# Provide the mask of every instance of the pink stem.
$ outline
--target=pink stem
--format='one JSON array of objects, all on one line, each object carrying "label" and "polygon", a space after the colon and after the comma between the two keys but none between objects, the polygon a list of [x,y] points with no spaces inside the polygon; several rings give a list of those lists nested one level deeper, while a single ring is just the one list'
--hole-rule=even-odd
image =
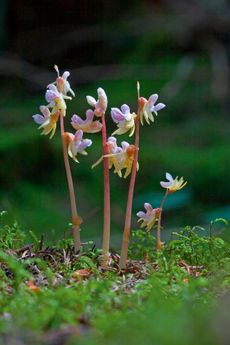
[{"label": "pink stem", "polygon": [[126,211],[125,224],[123,234],[121,253],[121,255],[119,263],[120,268],[122,269],[126,268],[126,262],[128,254],[128,247],[130,238],[131,228],[131,221],[132,211],[133,197],[136,178],[137,168],[138,157],[139,143],[139,139],[140,121],[139,116],[140,118],[139,112],[140,114],[140,107],[138,107],[138,112],[137,117],[135,121],[136,130],[135,135],[135,150],[133,163],[132,170],[129,187],[127,203]]},{"label": "pink stem", "polygon": [[82,221],[81,217],[78,215],[76,203],[75,194],[72,176],[69,161],[67,147],[64,134],[65,133],[64,126],[64,121],[63,114],[60,114],[60,125],[62,141],[63,151],[64,162],[66,173],[67,180],[70,199],[71,210],[72,218],[72,230],[74,241],[74,246],[75,252],[79,251],[81,247],[80,234],[80,225]]},{"label": "pink stem", "polygon": [[160,207],[159,215],[158,219],[157,230],[157,241],[156,246],[157,250],[161,250],[163,246],[163,243],[161,241],[161,217],[163,209],[163,206],[168,195],[168,189],[167,189],[165,194],[162,200]]},{"label": "pink stem", "polygon": [[[103,235],[102,249],[103,257],[101,264],[103,266],[107,266],[108,264],[109,255],[110,239],[110,185],[109,166],[109,162],[108,158],[104,158],[103,160],[104,178],[104,214]],[[102,137],[103,155],[107,155],[107,135],[106,128],[105,115],[103,112],[102,117]]]}]

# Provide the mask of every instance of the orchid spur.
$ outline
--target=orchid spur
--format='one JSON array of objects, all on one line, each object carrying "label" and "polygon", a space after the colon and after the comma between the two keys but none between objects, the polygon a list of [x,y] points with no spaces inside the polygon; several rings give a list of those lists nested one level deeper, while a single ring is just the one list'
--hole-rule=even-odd
[{"label": "orchid spur", "polygon": [[128,105],[124,104],[121,106],[121,110],[118,108],[112,108],[111,110],[111,114],[113,121],[117,124],[118,128],[117,130],[112,133],[112,135],[118,134],[119,135],[123,134],[129,131],[130,131],[129,137],[130,135],[131,137],[134,133],[135,129],[135,118],[138,116],[134,113],[132,113],[130,112],[130,108]]}]

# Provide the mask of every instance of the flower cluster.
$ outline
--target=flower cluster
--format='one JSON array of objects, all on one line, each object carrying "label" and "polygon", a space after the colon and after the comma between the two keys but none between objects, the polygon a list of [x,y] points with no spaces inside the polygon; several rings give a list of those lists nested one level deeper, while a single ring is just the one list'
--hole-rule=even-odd
[{"label": "flower cluster", "polygon": [[[80,232],[80,226],[82,220],[77,211],[74,188],[68,156],[72,158],[75,162],[78,162],[78,154],[87,155],[86,149],[92,145],[92,140],[83,138],[84,133],[102,133],[102,146],[103,156],[92,166],[94,167],[103,161],[104,171],[104,213],[103,242],[102,246],[103,260],[108,263],[109,253],[110,221],[110,192],[109,169],[111,169],[120,177],[127,178],[131,173],[128,195],[124,230],[121,254],[119,264],[120,268],[125,268],[128,251],[128,242],[130,237],[131,227],[131,219],[133,198],[136,176],[136,172],[139,168],[138,159],[140,124],[154,122],[154,115],[157,116],[159,111],[167,106],[163,103],[157,103],[158,98],[158,94],[152,94],[147,101],[145,97],[140,97],[140,85],[138,81],[137,85],[138,101],[138,111],[133,113],[127,104],[123,104],[120,108],[116,107],[111,107],[111,118],[117,127],[111,136],[107,137],[105,115],[108,105],[108,99],[106,93],[101,87],[97,89],[97,99],[91,96],[86,97],[87,102],[91,108],[86,110],[85,118],[83,118],[76,114],[72,115],[71,120],[71,124],[76,133],[65,132],[64,125],[64,119],[67,108],[66,101],[72,99],[75,95],[68,80],[70,73],[66,70],[61,76],[58,68],[55,64],[54,68],[57,73],[57,77],[55,81],[47,86],[45,97],[47,104],[40,106],[40,113],[33,115],[33,119],[39,126],[42,135],[49,135],[51,139],[56,131],[58,121],[60,118],[60,129],[62,138],[63,154],[70,197],[74,242],[74,248],[76,252],[81,249]],[[144,206],[145,211],[139,211],[137,215],[141,224],[141,228],[146,228],[149,232],[157,223],[157,251],[164,247],[160,237],[161,225],[161,220],[164,202],[169,194],[178,191],[184,187],[187,183],[183,178],[173,178],[171,174],[166,173],[167,182],[161,180],[160,184],[166,191],[159,208],[153,208],[150,203],[145,203]],[[135,144],[130,144],[126,141],[121,141],[120,147],[115,136],[120,135],[128,133],[130,137],[135,133]]]},{"label": "flower cluster", "polygon": [[[45,94],[45,98],[48,103],[46,106],[40,106],[40,110],[41,114],[36,114],[32,116],[35,122],[40,125],[38,129],[42,129],[41,135],[46,135],[50,134],[50,140],[54,135],[56,130],[58,118],[61,116],[65,117],[67,108],[65,100],[69,100],[73,99],[67,94],[69,93],[75,96],[75,94],[70,85],[69,81],[67,80],[70,75],[69,71],[65,71],[61,77],[58,68],[55,64],[54,68],[57,73],[57,77],[55,81],[47,86],[47,89]],[[68,154],[74,161],[78,162],[76,157],[78,152],[84,155],[88,153],[84,150],[92,144],[91,139],[83,139],[83,132],[94,133],[101,130],[101,125],[99,121],[93,121],[94,112],[89,109],[86,113],[86,120],[82,120],[78,115],[73,115],[71,123],[73,127],[76,131],[75,135],[67,132],[61,133],[64,137],[66,145],[68,146]]]}]

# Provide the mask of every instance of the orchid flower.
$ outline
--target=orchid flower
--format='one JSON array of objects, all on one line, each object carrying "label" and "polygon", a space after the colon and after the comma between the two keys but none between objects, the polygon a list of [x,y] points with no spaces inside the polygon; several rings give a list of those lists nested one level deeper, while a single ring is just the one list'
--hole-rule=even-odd
[{"label": "orchid flower", "polygon": [[170,173],[166,173],[166,178],[168,181],[169,182],[165,182],[161,181],[160,184],[162,187],[167,189],[168,193],[172,193],[177,191],[183,188],[187,183],[187,181],[184,181],[182,176],[179,180],[177,176],[175,179],[174,179]]},{"label": "orchid flower", "polygon": [[88,153],[84,150],[88,147],[92,145],[92,140],[88,139],[83,139],[83,131],[81,130],[77,130],[79,131],[76,131],[75,135],[71,133],[67,132],[64,133],[65,143],[66,141],[68,153],[69,155],[74,161],[79,162],[77,159],[77,154],[79,153],[83,155],[87,155]]},{"label": "orchid flower", "polygon": [[124,104],[121,106],[121,110],[118,108],[112,108],[111,110],[111,114],[113,121],[117,124],[118,128],[115,132],[112,133],[112,135],[118,134],[119,135],[123,134],[129,131],[130,129],[130,133],[129,136],[132,136],[135,130],[135,119],[137,115],[134,113],[131,114],[130,112],[130,108],[128,105]]},{"label": "orchid flower", "polygon": [[147,231],[150,231],[156,222],[160,213],[160,209],[158,208],[153,209],[153,208],[150,203],[145,203],[144,206],[146,212],[140,211],[137,213],[138,218],[139,216],[138,222],[142,222],[141,227],[141,228],[146,227]]},{"label": "orchid flower", "polygon": [[94,112],[96,116],[101,117],[103,113],[104,115],[105,113],[107,108],[108,102],[107,96],[105,92],[102,88],[98,88],[97,91],[98,96],[98,100],[91,96],[86,96],[86,97],[88,104],[94,107]]},{"label": "orchid flower", "polygon": [[[134,145],[130,145],[129,143],[124,141],[121,143],[121,147],[117,146],[117,141],[115,137],[109,137],[107,143],[107,150],[109,153],[101,157],[92,167],[93,168],[97,165],[102,162],[103,158],[108,158],[109,162],[109,168],[110,170],[113,166],[114,168],[114,173],[119,175],[117,176],[122,177],[122,169],[126,169],[124,176],[125,179],[131,173],[134,156],[135,150],[136,149]],[[137,171],[139,167],[137,165]]]},{"label": "orchid flower", "polygon": [[46,106],[52,108],[52,112],[62,111],[63,116],[65,116],[66,110],[66,104],[64,98],[67,99],[71,99],[71,97],[65,96],[63,96],[63,94],[59,92],[57,88],[54,84],[50,84],[49,86],[48,84],[48,89],[46,92],[45,96],[46,100],[49,104]]},{"label": "orchid flower", "polygon": [[78,115],[74,114],[71,119],[71,124],[75,130],[79,130],[80,128],[83,132],[90,133],[95,133],[101,131],[102,127],[102,124],[98,120],[93,122],[94,114],[93,110],[89,109],[86,112],[86,119],[84,120],[81,119]]},{"label": "orchid flower", "polygon": [[153,114],[158,115],[158,111],[159,111],[167,106],[163,103],[161,103],[155,104],[159,96],[157,95],[159,94],[152,94],[149,98],[148,100],[143,97],[140,98],[140,99],[142,106],[141,110],[140,111],[140,121],[143,126],[143,119],[145,119],[148,124],[150,124],[149,120],[153,122],[154,122],[154,118],[152,113],[155,113]]},{"label": "orchid flower", "polygon": [[56,124],[58,120],[59,116],[59,112],[58,111],[55,113],[51,113],[47,106],[40,106],[40,112],[43,114],[36,114],[32,116],[35,122],[36,123],[40,125],[39,128],[43,130],[41,134],[43,135],[47,135],[50,134],[50,139],[54,136],[56,129]]},{"label": "orchid flower", "polygon": [[68,83],[67,79],[70,75],[70,73],[69,71],[65,71],[61,77],[59,71],[59,70],[57,65],[54,65],[54,69],[56,70],[57,74],[57,78],[55,82],[52,84],[55,84],[56,85],[59,92],[66,96],[69,91],[72,95],[73,96],[75,96],[75,94],[71,87],[69,81]]}]

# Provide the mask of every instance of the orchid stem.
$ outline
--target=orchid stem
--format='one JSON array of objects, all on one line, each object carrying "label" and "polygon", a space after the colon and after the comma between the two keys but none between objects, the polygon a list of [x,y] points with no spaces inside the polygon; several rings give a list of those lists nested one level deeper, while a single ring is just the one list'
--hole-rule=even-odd
[{"label": "orchid stem", "polygon": [[163,208],[163,206],[168,195],[168,189],[167,189],[165,194],[163,198],[160,206],[160,210],[158,219],[157,230],[157,241],[156,246],[157,250],[161,250],[163,245],[163,243],[161,241],[161,219]]},{"label": "orchid stem", "polygon": [[[104,179],[104,218],[103,231],[102,252],[103,258],[101,262],[101,266],[105,266],[104,267],[108,265],[109,256],[110,238],[110,187],[109,166],[109,159],[104,157],[103,161]],[[102,136],[103,156],[104,156],[108,153],[107,150],[107,135],[106,128],[105,115],[103,112],[102,117]]]},{"label": "orchid stem", "polygon": [[80,232],[80,225],[82,221],[81,217],[78,215],[76,203],[75,194],[72,176],[70,166],[68,155],[67,147],[64,135],[65,132],[64,127],[64,117],[62,113],[60,115],[60,126],[62,142],[63,150],[64,163],[66,172],[67,182],[69,191],[72,220],[72,230],[74,242],[74,247],[75,253],[79,251],[81,249]]},{"label": "orchid stem", "polygon": [[[130,238],[131,228],[131,223],[132,209],[134,190],[136,178],[137,168],[138,158],[139,142],[140,120],[140,107],[138,103],[138,110],[137,116],[135,120],[136,131],[135,134],[135,150],[133,163],[132,170],[129,187],[127,203],[125,220],[125,224],[123,234],[122,243],[121,254],[119,264],[120,269],[122,269],[126,268],[126,262],[128,254],[128,247]],[[139,90],[138,88],[138,101],[139,103]]]}]

